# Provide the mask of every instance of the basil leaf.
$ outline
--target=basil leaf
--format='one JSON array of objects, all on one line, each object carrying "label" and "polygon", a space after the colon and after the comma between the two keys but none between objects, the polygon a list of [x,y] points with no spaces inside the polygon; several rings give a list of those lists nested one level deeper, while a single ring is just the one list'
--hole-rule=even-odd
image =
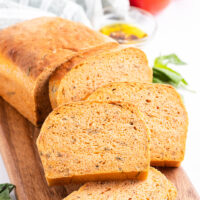
[{"label": "basil leaf", "polygon": [[9,193],[9,191],[7,187],[6,189],[1,192],[0,195],[0,200],[11,200]]},{"label": "basil leaf", "polygon": [[153,83],[157,83],[164,84],[166,83],[164,82],[158,78],[154,77],[153,78]]},{"label": "basil leaf", "polygon": [[162,65],[167,66],[168,64],[181,65],[185,65],[186,63],[181,60],[176,54],[170,54],[168,55],[160,56],[156,58],[154,62],[154,66],[158,66]]},{"label": "basil leaf", "polygon": [[181,74],[175,71],[167,66],[168,64],[181,65],[186,64],[181,60],[174,54],[168,54],[170,55],[161,56],[156,58],[154,62],[153,73],[153,83],[157,83],[168,84],[172,85],[175,87],[180,87],[185,88],[188,84]]},{"label": "basil leaf", "polygon": [[175,87],[179,87],[181,84],[186,85],[188,85],[184,78],[177,72],[171,69],[172,68],[165,67],[161,66],[163,67],[153,67],[153,74],[155,78],[159,78],[161,81],[175,86]]},{"label": "basil leaf", "polygon": [[15,188],[15,185],[6,183],[7,184],[0,184],[0,200],[11,200],[10,196],[10,192]]}]

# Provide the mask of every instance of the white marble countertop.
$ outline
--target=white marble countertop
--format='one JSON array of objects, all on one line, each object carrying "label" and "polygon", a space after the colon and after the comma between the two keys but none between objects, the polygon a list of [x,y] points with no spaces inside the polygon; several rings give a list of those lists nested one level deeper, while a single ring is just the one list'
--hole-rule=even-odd
[{"label": "white marble countertop", "polygon": [[[189,83],[192,89],[196,91],[196,93],[182,92],[184,97],[184,101],[189,115],[189,127],[185,159],[182,165],[196,189],[200,195],[200,127],[200,61],[200,13],[200,0],[174,0],[165,10],[156,16],[158,24],[158,28],[157,33],[155,37],[144,49],[149,59],[151,65],[154,58],[161,54],[175,53],[187,63],[189,64],[185,67],[180,66],[176,68],[186,79]],[[9,182],[9,179],[1,157],[0,155],[0,183]]]}]

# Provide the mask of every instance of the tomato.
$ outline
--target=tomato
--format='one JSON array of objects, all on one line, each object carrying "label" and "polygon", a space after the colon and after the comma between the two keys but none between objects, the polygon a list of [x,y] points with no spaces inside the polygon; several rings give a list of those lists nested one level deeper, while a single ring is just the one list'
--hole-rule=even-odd
[{"label": "tomato", "polygon": [[169,4],[170,0],[128,0],[130,1],[130,5],[133,6],[135,6],[148,11],[154,14],[158,12],[163,9]]}]

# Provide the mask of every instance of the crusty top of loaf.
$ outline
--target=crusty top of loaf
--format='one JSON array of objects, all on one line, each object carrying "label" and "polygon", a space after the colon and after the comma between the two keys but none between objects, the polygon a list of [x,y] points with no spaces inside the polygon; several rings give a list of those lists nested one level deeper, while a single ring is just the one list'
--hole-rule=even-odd
[{"label": "crusty top of loaf", "polygon": [[17,65],[29,76],[33,77],[34,79],[46,68],[58,66],[77,54],[78,52],[87,50],[87,49],[103,45],[107,43],[111,43],[116,44],[113,40],[107,37],[100,33],[94,31],[79,23],[66,20],[61,18],[55,17],[42,17],[20,23],[0,31],[0,51],[6,58],[10,60]]}]

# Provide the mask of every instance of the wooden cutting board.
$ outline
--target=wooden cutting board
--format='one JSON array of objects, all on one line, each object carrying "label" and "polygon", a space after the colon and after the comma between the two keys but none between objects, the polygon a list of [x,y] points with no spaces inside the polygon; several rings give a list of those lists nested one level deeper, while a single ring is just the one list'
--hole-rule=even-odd
[{"label": "wooden cutting board", "polygon": [[[13,108],[0,97],[0,150],[8,172],[11,182],[16,185],[16,193],[19,200],[60,200],[65,197],[74,190],[79,188],[81,186],[76,184],[72,184],[64,186],[60,186],[48,187],[44,177],[42,166],[40,161],[35,143],[37,137],[39,133],[39,129],[35,127],[23,117]],[[200,199],[190,181],[182,168],[175,168],[159,169],[176,185],[178,192],[178,200],[200,200]]]}]

